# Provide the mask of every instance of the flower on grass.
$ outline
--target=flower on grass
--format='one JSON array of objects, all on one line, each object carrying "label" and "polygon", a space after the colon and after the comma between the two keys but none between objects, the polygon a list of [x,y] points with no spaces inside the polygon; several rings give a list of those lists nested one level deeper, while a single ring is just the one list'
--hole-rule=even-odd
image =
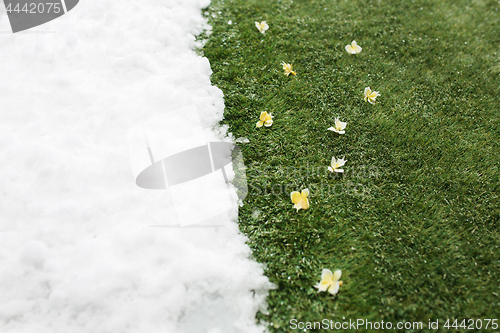
[{"label": "flower on grass", "polygon": [[282,62],[284,73],[287,77],[290,74],[296,75],[296,73],[297,72],[293,71],[292,64],[288,64],[284,62]]},{"label": "flower on grass", "polygon": [[337,119],[336,117],[335,122],[335,126],[327,129],[335,132],[339,134],[344,134],[345,132],[344,128],[345,130],[347,123],[345,122],[341,122],[338,117]]},{"label": "flower on grass", "polygon": [[357,44],[355,40],[353,40],[351,44],[346,46],[345,48],[348,53],[351,54],[356,54],[361,52],[362,48]]},{"label": "flower on grass", "polygon": [[291,198],[293,205],[294,203],[293,209],[294,207],[297,211],[300,209],[304,209],[304,210],[309,208],[309,202],[307,198],[309,194],[309,190],[306,188],[299,193],[298,191],[295,191],[291,192]]},{"label": "flower on grass", "polygon": [[370,87],[366,87],[364,91],[364,100],[367,101],[372,104],[375,104],[375,99],[379,96],[380,96],[379,92],[373,91],[371,91]]},{"label": "flower on grass", "polygon": [[263,126],[269,127],[273,124],[272,115],[267,113],[266,111],[260,113],[260,120],[257,122],[256,127],[260,127],[259,128]]},{"label": "flower on grass", "polygon": [[269,27],[265,20],[261,22],[255,22],[255,25],[259,31],[263,34],[269,29]]},{"label": "flower on grass", "polygon": [[313,287],[318,288],[318,292],[327,291],[333,295],[337,294],[339,290],[339,287],[343,284],[342,281],[338,281],[341,277],[341,270],[337,270],[333,273],[328,269],[322,269],[321,281]]},{"label": "flower on grass", "polygon": [[342,169],[339,168],[343,166],[344,166],[347,161],[342,158],[340,158],[336,160],[335,157],[332,157],[331,164],[332,165],[328,167],[328,170],[332,172],[342,173],[345,171]]}]

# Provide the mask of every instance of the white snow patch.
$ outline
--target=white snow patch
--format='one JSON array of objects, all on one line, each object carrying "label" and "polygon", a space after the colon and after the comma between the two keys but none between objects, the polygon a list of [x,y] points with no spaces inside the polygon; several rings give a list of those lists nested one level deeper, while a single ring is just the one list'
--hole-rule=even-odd
[{"label": "white snow patch", "polygon": [[225,128],[216,127],[223,114],[223,93],[210,83],[211,70],[208,60],[194,54],[195,36],[208,27],[199,10],[209,5],[209,0],[120,0],[81,1],[72,11],[60,18],[23,33],[11,34],[4,6],[0,7],[0,166],[0,331],[22,333],[155,332],[206,333],[263,332],[264,328],[254,323],[256,310],[265,306],[265,297],[270,286],[261,266],[250,259],[251,252],[234,222],[223,228],[153,228],[149,226],[169,224],[164,204],[167,195],[162,191],[147,190],[136,187],[127,148],[127,133],[133,126],[147,119],[193,103],[201,113],[201,124],[206,132],[223,141],[231,141]]}]

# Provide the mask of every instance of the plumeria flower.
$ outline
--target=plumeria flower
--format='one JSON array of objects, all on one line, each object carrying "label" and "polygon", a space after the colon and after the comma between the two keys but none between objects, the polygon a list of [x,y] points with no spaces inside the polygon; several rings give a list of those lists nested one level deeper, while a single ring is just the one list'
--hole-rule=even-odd
[{"label": "plumeria flower", "polygon": [[318,292],[327,291],[333,295],[337,294],[341,285],[344,283],[338,280],[341,278],[341,270],[337,270],[333,273],[328,269],[322,269],[321,281],[313,287],[318,288]]},{"label": "plumeria flower", "polygon": [[328,167],[328,170],[332,172],[342,173],[345,171],[342,169],[339,168],[343,166],[344,166],[347,161],[342,158],[340,158],[336,160],[335,157],[332,157],[331,164],[332,165]]},{"label": "plumeria flower", "polygon": [[284,73],[287,77],[290,74],[296,75],[296,73],[297,72],[293,71],[292,64],[288,64],[284,62],[282,62]]},{"label": "plumeria flower", "polygon": [[269,29],[269,27],[265,20],[261,22],[255,22],[255,25],[259,31],[263,34]]},{"label": "plumeria flower", "polygon": [[351,54],[356,54],[361,52],[362,48],[353,40],[351,44],[346,46],[345,48],[348,53]]},{"label": "plumeria flower", "polygon": [[366,87],[364,91],[364,100],[370,102],[371,104],[375,104],[375,101],[376,97],[380,96],[379,92],[374,91],[372,92],[370,88],[371,87]]},{"label": "plumeria flower", "polygon": [[291,198],[293,205],[294,203],[293,209],[294,207],[297,211],[300,209],[304,209],[304,210],[309,208],[309,202],[307,198],[309,194],[309,190],[307,188],[303,190],[300,193],[296,191],[291,192]]},{"label": "plumeria flower", "polygon": [[335,122],[335,126],[327,129],[335,132],[339,134],[344,134],[345,132],[344,128],[345,130],[347,123],[345,122],[341,122],[338,117],[337,119],[336,117]]},{"label": "plumeria flower", "polygon": [[259,128],[263,126],[269,127],[273,124],[272,115],[267,113],[266,111],[260,113],[260,120],[257,122],[256,127],[260,127]]}]

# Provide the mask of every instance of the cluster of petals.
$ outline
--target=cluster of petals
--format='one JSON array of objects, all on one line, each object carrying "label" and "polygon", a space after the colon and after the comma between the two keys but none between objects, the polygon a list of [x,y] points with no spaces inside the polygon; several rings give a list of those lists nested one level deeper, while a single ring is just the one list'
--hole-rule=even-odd
[{"label": "cluster of petals", "polygon": [[[333,295],[337,294],[342,283],[340,280],[342,273],[340,269],[333,272],[328,269],[322,269],[321,281],[314,286],[320,292],[326,291]],[[290,193],[291,200],[297,212],[301,209],[305,210],[309,208],[309,190],[306,188],[300,192],[294,191]],[[344,171],[342,168],[347,161],[344,157],[336,159],[332,156],[331,165],[327,167],[330,172],[343,173]],[[264,111],[260,115],[259,121],[257,122],[256,127],[260,127],[264,126],[269,127],[273,124],[272,115]],[[333,126],[327,129],[338,134],[345,134],[345,129],[348,122],[343,122],[337,117]],[[364,100],[375,105],[376,99],[381,94],[376,91],[372,91],[369,86],[364,89]],[[345,50],[350,54],[357,54],[363,50],[354,39],[350,44],[345,46]],[[296,74],[291,63],[282,62],[284,73],[287,76]],[[256,28],[263,34],[269,29],[269,25],[264,21],[255,23]]]},{"label": "cluster of petals", "polygon": [[[364,100],[372,104],[375,104],[375,101],[378,96],[380,96],[379,92],[373,91],[371,91],[370,87],[366,87],[364,91]],[[351,44],[345,46],[346,51],[350,54],[356,54],[361,52],[362,48],[357,44],[355,40],[353,40]]]}]

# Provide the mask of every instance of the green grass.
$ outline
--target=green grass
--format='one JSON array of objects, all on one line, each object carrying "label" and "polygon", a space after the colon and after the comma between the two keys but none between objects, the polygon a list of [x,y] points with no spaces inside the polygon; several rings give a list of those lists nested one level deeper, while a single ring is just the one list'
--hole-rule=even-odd
[{"label": "green grass", "polygon": [[[272,1],[214,0],[206,12],[213,29],[203,51],[213,67],[212,83],[224,91],[226,109],[224,122],[236,137],[247,137],[251,142],[241,145],[247,168],[249,193],[239,215],[240,230],[248,237],[255,259],[265,265],[265,273],[277,287],[268,297],[269,313],[258,313],[257,320],[268,323],[270,332],[291,332],[289,320],[307,321],[363,319],[374,321],[420,321],[426,329],[428,321],[439,319],[441,328],[447,318],[500,318],[500,234],[499,165],[500,159],[500,3],[496,1],[432,1],[416,0],[356,1],[278,0]],[[313,285],[319,282],[322,268],[342,269],[344,283],[337,297],[317,292]],[[296,212],[290,200],[290,191],[310,188],[310,210]],[[326,169],[332,156],[345,156],[348,161],[343,176],[331,176]],[[272,112],[275,121],[271,128],[254,128],[261,111]],[[337,116],[348,123],[346,134],[340,136],[327,130]],[[366,86],[381,93],[375,106],[364,102],[362,94]],[[359,55],[349,55],[343,48],[354,39],[364,49]],[[282,61],[293,63],[297,76],[286,77],[280,65]],[[264,36],[255,28],[254,21],[266,20],[271,27]]]}]

